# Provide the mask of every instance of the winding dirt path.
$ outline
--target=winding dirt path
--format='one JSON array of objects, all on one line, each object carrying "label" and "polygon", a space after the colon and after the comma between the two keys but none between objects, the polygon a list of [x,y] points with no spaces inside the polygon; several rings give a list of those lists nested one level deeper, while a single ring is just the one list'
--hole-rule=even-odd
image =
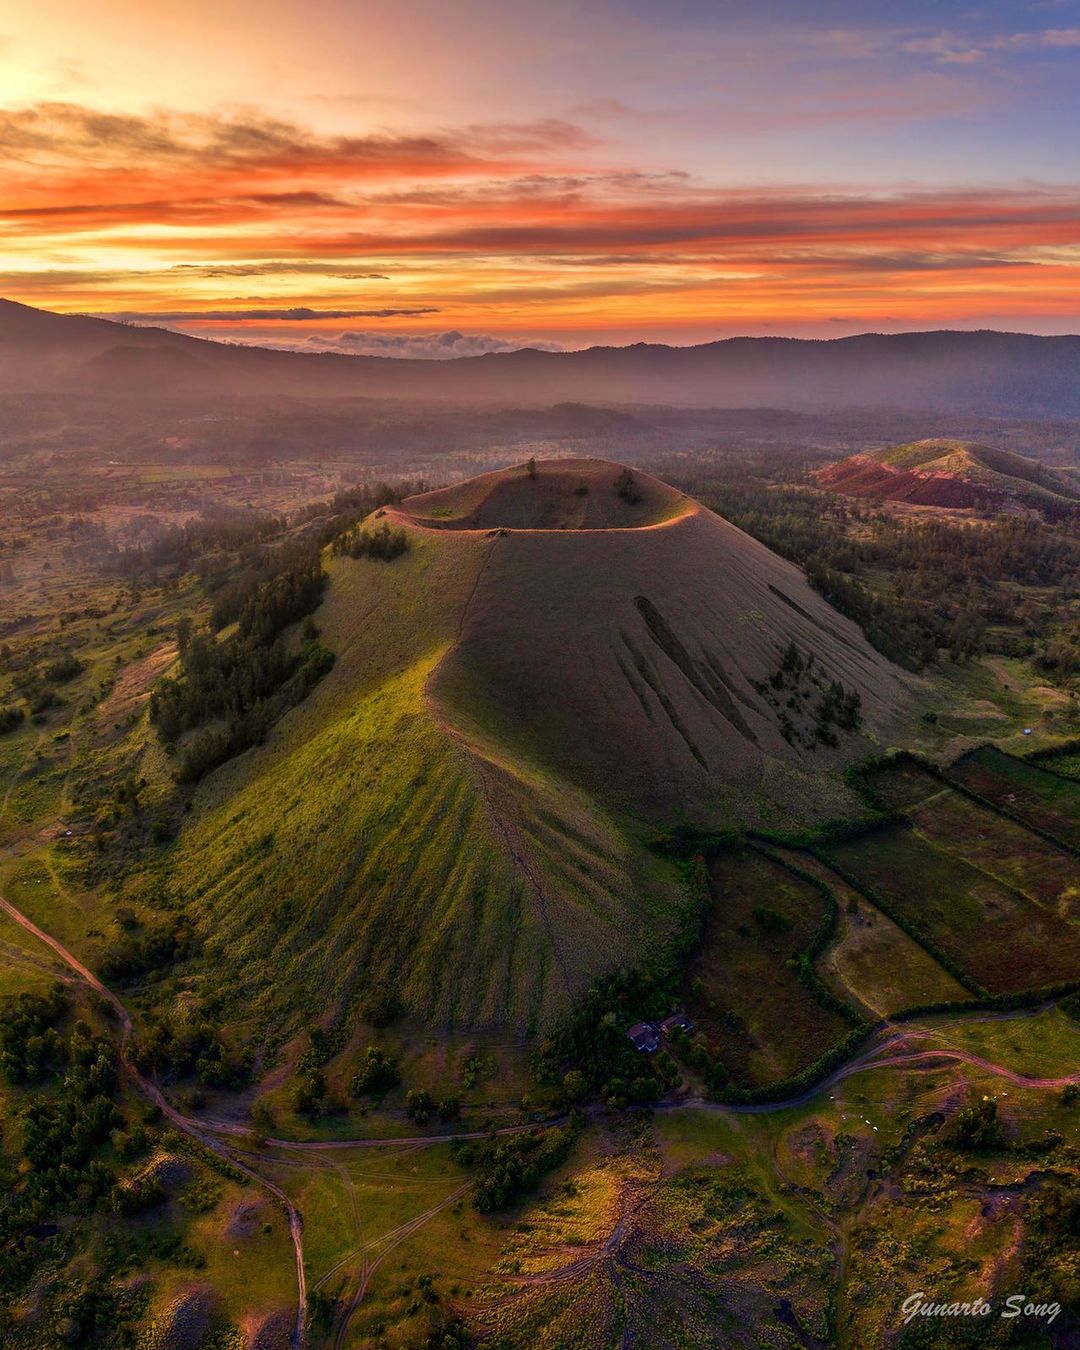
[{"label": "winding dirt path", "polygon": [[[247,1127],[219,1120],[195,1120],[174,1108],[157,1085],[133,1064],[127,1054],[133,1030],[131,1017],[121,1000],[71,952],[0,895],[0,911],[49,949],[81,980],[109,1003],[120,1025],[120,1066],[136,1090],[155,1104],[170,1123],[270,1193],[281,1203],[287,1215],[296,1259],[297,1314],[291,1342],[299,1350],[303,1345],[306,1325],[307,1293],[303,1251],[303,1220],[300,1211],[281,1187],[256,1171],[222,1143],[218,1135],[251,1141],[251,1131]],[[743,1105],[688,1098],[659,1103],[654,1109],[664,1112],[689,1108],[730,1115],[771,1113],[796,1108],[852,1076],[877,1069],[902,1068],[911,1071],[929,1070],[944,1062],[962,1063],[997,1076],[1020,1088],[1055,1089],[1080,1082],[1080,1071],[1067,1076],[1029,1077],[963,1049],[920,1046],[918,1042],[937,1033],[886,1025],[874,1044],[807,1091],[779,1102]],[[315,1287],[359,1254],[362,1258],[353,1295],[344,1307],[335,1330],[335,1348],[343,1347],[350,1321],[365,1295],[373,1276],[388,1254],[431,1218],[468,1191],[467,1182],[416,1217],[347,1254]],[[310,1141],[268,1138],[265,1146],[278,1150],[316,1154],[334,1150],[385,1147],[424,1147],[457,1139],[483,1139],[491,1136],[488,1130],[429,1136]],[[508,1135],[535,1128],[530,1124],[503,1127],[494,1133]],[[841,1257],[844,1250],[844,1236],[834,1231],[841,1242]],[[1038,1009],[1013,1015],[1032,1016]],[[600,1108],[593,1107],[588,1114],[599,1114]]]},{"label": "winding dirt path", "polygon": [[292,1341],[297,1350],[303,1345],[307,1308],[306,1283],[303,1253],[303,1221],[299,1210],[283,1190],[236,1157],[199,1122],[186,1116],[171,1105],[154,1082],[142,1074],[129,1058],[127,1052],[132,1033],[131,1017],[118,997],[110,990],[82,963],[57,940],[42,930],[0,895],[0,907],[15,923],[47,946],[92,989],[107,1001],[114,1011],[121,1027],[119,1057],[121,1069],[136,1089],[158,1107],[164,1116],[178,1129],[221,1158],[275,1197],[285,1209],[295,1253],[297,1285],[297,1312]]}]

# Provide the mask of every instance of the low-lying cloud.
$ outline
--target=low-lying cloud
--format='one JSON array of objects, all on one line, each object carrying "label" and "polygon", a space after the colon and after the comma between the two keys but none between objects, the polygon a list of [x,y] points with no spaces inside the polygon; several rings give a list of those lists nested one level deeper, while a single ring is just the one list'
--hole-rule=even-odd
[{"label": "low-lying cloud", "polygon": [[275,341],[269,345],[296,351],[315,351],[401,358],[438,360],[514,351],[526,348],[548,351],[564,350],[560,344],[547,340],[518,338],[510,339],[489,335],[451,330],[446,332],[425,334],[368,332],[352,330],[334,336],[315,334],[291,342]]}]

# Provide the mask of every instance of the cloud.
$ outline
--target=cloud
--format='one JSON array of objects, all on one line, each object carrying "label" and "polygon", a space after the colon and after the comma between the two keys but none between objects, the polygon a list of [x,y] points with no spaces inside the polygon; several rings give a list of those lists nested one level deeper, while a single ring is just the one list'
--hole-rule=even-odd
[{"label": "cloud", "polygon": [[335,336],[312,335],[294,342],[273,342],[274,347],[300,351],[318,351],[417,359],[446,359],[520,350],[526,348],[550,351],[564,350],[561,344],[542,339],[506,338],[451,330],[443,333],[413,334],[348,331]]},{"label": "cloud", "polygon": [[948,32],[942,32],[919,38],[909,38],[901,44],[902,50],[910,54],[927,55],[940,64],[969,65],[982,61],[988,54],[1002,52],[1080,47],[1080,28],[1073,27],[970,38]]},{"label": "cloud", "polygon": [[594,140],[581,128],[560,118],[520,123],[477,124],[423,134],[381,132],[358,136],[321,135],[290,121],[251,110],[230,115],[163,111],[155,115],[119,114],[69,102],[44,102],[21,108],[0,109],[0,160],[33,160],[38,169],[52,162],[106,165],[160,166],[194,164],[209,170],[348,171],[353,174],[442,173],[505,158],[517,163],[522,156],[544,155],[592,145]]},{"label": "cloud", "polygon": [[96,312],[95,317],[136,324],[265,321],[300,323],[325,320],[342,320],[360,318],[388,318],[421,316],[439,312],[437,307],[394,308],[354,310],[316,309],[302,306],[282,309],[219,309],[168,311],[116,311]]},{"label": "cloud", "polygon": [[341,265],[297,260],[268,260],[262,262],[208,265],[187,263],[175,264],[169,270],[175,273],[185,273],[205,278],[234,278],[285,275],[320,275],[346,280],[390,280],[389,276],[381,272],[341,271]]}]

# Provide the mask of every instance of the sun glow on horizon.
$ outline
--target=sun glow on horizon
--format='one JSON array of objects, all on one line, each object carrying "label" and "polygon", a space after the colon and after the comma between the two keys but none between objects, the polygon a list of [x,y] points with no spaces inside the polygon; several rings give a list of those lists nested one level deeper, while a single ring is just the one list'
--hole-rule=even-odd
[{"label": "sun glow on horizon", "polygon": [[870,329],[952,326],[1067,331],[1080,327],[1080,190],[1068,128],[1075,123],[1080,26],[1034,26],[1022,5],[983,20],[916,3],[899,24],[883,5],[836,5],[816,24],[796,5],[724,10],[684,0],[662,13],[613,0],[583,16],[561,1],[540,12],[469,2],[455,16],[420,0],[390,14],[372,5],[331,1],[313,23],[295,2],[275,0],[254,24],[250,9],[237,3],[152,6],[105,0],[92,25],[70,0],[49,0],[0,22],[1,293],[31,305],[163,322],[192,333],[357,350],[393,335],[482,334],[496,342],[701,341],[745,331],[826,335]]}]

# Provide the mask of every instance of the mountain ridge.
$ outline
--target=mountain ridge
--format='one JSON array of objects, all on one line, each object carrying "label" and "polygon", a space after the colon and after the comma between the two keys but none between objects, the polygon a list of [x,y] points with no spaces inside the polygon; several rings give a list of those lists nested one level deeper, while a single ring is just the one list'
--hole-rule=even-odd
[{"label": "mountain ridge", "polygon": [[85,315],[61,315],[0,299],[0,390],[94,392],[127,398],[152,398],[176,379],[190,392],[409,399],[431,402],[529,405],[556,402],[658,403],[696,407],[769,406],[812,409],[868,407],[1080,415],[1080,336],[1042,336],[981,330],[888,334],[869,333],[839,338],[735,337],[684,348],[648,343],[557,352],[528,348],[441,361],[332,353],[302,353],[218,341]]}]

